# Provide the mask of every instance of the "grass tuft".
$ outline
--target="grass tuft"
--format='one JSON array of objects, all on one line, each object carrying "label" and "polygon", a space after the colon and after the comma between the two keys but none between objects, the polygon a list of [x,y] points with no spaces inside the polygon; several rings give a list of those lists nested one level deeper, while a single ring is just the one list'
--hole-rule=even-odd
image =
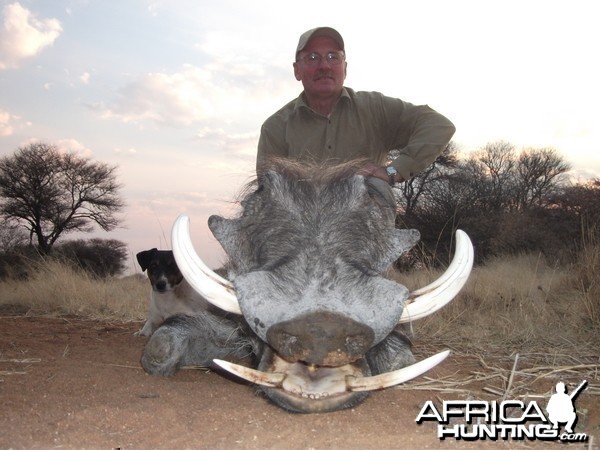
[{"label": "grass tuft", "polygon": [[121,278],[97,279],[82,271],[56,261],[43,261],[45,262],[32,263],[28,270],[28,278],[24,280],[9,279],[0,282],[0,306],[7,311],[22,311],[29,315],[76,315],[97,319],[124,320],[143,320],[147,312],[149,287],[145,277],[140,275]]},{"label": "grass tuft", "polygon": [[[527,254],[504,257],[491,260],[485,265],[474,268],[468,282],[456,298],[440,311],[411,325],[416,340],[440,339],[449,344],[455,343],[464,349],[466,345],[481,349],[487,346],[502,346],[514,348],[525,346],[531,348],[580,342],[586,346],[593,342],[600,344],[598,314],[599,305],[600,253],[581,254],[581,260],[575,266],[564,268],[548,262],[543,256]],[[406,285],[412,290],[428,284],[441,275],[443,271],[421,271],[408,274],[395,274],[394,278]]]}]

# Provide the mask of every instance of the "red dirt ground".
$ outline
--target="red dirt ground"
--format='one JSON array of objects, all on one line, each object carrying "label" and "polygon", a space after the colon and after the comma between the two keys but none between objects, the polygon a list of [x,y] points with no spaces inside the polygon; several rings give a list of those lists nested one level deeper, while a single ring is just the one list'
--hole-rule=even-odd
[{"label": "red dirt ground", "polygon": [[[465,399],[461,394],[391,389],[374,393],[361,405],[353,409],[327,414],[300,415],[288,413],[270,404],[251,387],[228,379],[216,373],[200,370],[183,370],[171,378],[152,377],[144,373],[138,361],[146,339],[132,336],[141,324],[100,322],[71,318],[47,318],[4,315],[0,323],[0,449],[43,448],[108,448],[163,449],[195,448],[252,449],[257,448],[332,449],[398,448],[403,449],[446,448],[540,448],[550,444],[538,441],[440,441],[436,436],[436,427],[431,423],[416,425],[415,419],[426,400]],[[587,410],[585,417],[580,417],[576,430],[595,435],[591,444],[568,444],[569,448],[590,448],[597,445],[600,426],[600,409],[594,396],[581,394],[576,405]],[[467,374],[479,364],[475,358],[457,360],[451,356],[427,376],[438,377],[450,374]],[[549,392],[555,380],[544,380],[535,388],[537,393]],[[480,386],[461,386],[473,390],[473,398],[482,398]]]}]

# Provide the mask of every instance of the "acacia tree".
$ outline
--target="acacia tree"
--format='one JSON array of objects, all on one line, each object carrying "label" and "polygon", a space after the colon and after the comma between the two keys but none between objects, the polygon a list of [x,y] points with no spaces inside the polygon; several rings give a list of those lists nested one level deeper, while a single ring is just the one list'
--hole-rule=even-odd
[{"label": "acacia tree", "polygon": [[119,219],[115,216],[125,205],[119,194],[120,185],[116,182],[116,166],[112,166],[72,154],[59,152],[55,146],[43,143],[33,143],[18,149],[12,156],[0,158],[0,216],[6,220],[16,222],[28,230],[31,244],[35,237],[40,253],[48,254],[59,237],[65,233],[76,231],[90,232],[95,222],[104,231],[110,231],[119,225]]},{"label": "acacia tree", "polygon": [[447,176],[449,170],[455,168],[458,162],[457,155],[457,146],[451,141],[437,158],[430,166],[414,177],[400,184],[400,194],[398,200],[398,208],[403,211],[402,218],[406,221],[410,221],[413,216],[413,212],[419,203],[420,197],[426,197],[429,192],[431,187]]},{"label": "acacia tree", "polygon": [[485,188],[482,187],[481,194],[486,191],[484,196],[486,205],[491,211],[509,210],[514,203],[516,154],[515,146],[505,141],[499,141],[486,144],[482,149],[472,155],[470,159],[470,163],[480,167],[481,171],[485,174]]},{"label": "acacia tree", "polygon": [[517,199],[518,203],[521,208],[529,208],[532,206],[542,206],[545,200],[549,195],[554,194],[556,190],[560,185],[560,175],[568,172],[571,168],[570,164],[566,163],[562,157],[555,149],[549,148],[543,148],[541,149],[527,149],[523,151],[519,157],[517,167],[518,172]]}]

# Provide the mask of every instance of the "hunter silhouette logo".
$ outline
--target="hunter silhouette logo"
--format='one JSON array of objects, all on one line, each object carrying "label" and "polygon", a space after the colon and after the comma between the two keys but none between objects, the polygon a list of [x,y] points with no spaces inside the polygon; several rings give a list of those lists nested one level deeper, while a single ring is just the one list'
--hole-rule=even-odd
[{"label": "hunter silhouette logo", "polygon": [[566,388],[564,383],[560,382],[556,384],[556,393],[552,395],[546,408],[549,420],[553,423],[553,429],[559,429],[559,423],[566,423],[565,430],[568,434],[573,434],[573,427],[577,420],[577,417],[573,403],[575,398],[587,384],[587,380],[584,380],[569,396],[566,392]]},{"label": "hunter silhouette logo", "polygon": [[[583,380],[569,395],[564,382],[556,383],[555,392],[550,398],[546,406],[547,416],[536,401],[524,402],[520,400],[487,401],[479,400],[444,400],[437,408],[433,401],[426,402],[416,418],[416,423],[420,424],[425,421],[434,421],[438,423],[437,434],[440,440],[451,438],[458,440],[509,440],[558,440],[566,442],[584,442],[589,439],[586,433],[573,433],[577,418],[574,401],[587,385],[587,380]],[[564,430],[560,432],[560,424],[564,424]],[[450,424],[451,421],[460,423]]]}]

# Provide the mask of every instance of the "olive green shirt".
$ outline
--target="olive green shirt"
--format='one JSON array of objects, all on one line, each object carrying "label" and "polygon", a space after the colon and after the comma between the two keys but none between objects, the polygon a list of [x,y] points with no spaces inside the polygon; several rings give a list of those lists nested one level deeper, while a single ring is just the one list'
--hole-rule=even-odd
[{"label": "olive green shirt", "polygon": [[426,105],[419,106],[375,92],[355,91],[349,88],[344,88],[341,96],[329,117],[314,112],[306,103],[302,94],[266,120],[261,129],[257,158],[257,172],[270,157],[282,157],[300,161],[337,164],[364,157],[378,165],[384,165],[391,149],[399,149],[399,156],[391,162],[404,179],[409,179],[435,161],[455,133],[455,127],[449,120]]}]

